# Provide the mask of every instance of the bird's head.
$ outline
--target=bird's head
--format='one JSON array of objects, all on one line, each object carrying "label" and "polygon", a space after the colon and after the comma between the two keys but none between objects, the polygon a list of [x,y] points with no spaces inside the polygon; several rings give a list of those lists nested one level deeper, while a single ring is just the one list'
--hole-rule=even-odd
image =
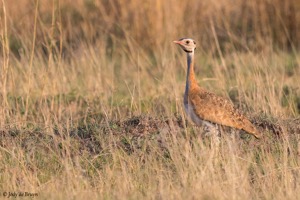
[{"label": "bird's head", "polygon": [[192,39],[186,38],[182,38],[177,41],[172,41],[175,43],[179,45],[185,52],[189,53],[193,53],[196,48],[196,42]]}]

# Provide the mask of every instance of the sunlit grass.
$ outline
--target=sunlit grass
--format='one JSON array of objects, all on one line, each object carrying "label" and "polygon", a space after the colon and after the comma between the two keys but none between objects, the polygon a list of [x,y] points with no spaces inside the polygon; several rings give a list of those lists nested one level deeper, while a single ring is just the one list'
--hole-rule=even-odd
[{"label": "sunlit grass", "polygon": [[[242,199],[294,199],[300,196],[299,189],[300,122],[299,53],[299,34],[293,32],[299,18],[296,1],[273,1],[271,6],[267,1],[237,1],[234,6],[225,1],[194,1],[188,2],[166,1],[146,1],[142,4],[136,0],[128,1],[32,1],[20,0],[17,5],[11,1],[2,1],[1,20],[1,33],[0,134],[0,192],[26,192],[38,193],[39,198],[62,199]],[[221,138],[206,137],[202,134],[203,130],[187,120],[183,110],[182,97],[185,85],[186,56],[171,42],[183,36],[193,37],[197,42],[195,70],[199,84],[217,94],[231,99],[264,133],[263,140],[257,140],[244,133],[233,133],[224,129]],[[36,32],[33,31],[36,18]],[[291,15],[285,15],[287,9]]]}]

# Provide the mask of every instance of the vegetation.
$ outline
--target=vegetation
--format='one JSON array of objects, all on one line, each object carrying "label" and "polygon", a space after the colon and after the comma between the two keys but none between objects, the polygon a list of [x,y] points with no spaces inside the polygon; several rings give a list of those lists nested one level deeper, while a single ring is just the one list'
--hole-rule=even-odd
[{"label": "vegetation", "polygon": [[[295,199],[300,196],[300,116],[300,86],[299,82],[300,68],[300,2],[296,0],[272,0],[234,1],[224,0],[200,1],[146,0],[142,2],[135,0],[54,0],[50,1],[28,0],[18,0],[17,5],[14,1],[2,0],[0,15],[1,52],[0,59],[0,196],[14,192],[25,192],[43,199],[255,199]],[[261,141],[247,135],[224,128],[220,138],[206,137],[201,127],[196,127],[186,119],[182,105],[182,97],[185,81],[185,57],[172,41],[184,36],[197,40],[196,71],[200,85],[218,94],[230,98],[265,134]]]}]

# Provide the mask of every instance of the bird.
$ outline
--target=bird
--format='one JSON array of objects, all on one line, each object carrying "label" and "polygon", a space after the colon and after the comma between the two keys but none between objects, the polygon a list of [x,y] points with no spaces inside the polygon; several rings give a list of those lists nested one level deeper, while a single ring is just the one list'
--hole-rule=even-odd
[{"label": "bird", "polygon": [[235,108],[232,102],[226,98],[217,95],[209,91],[204,88],[199,86],[196,79],[194,68],[194,55],[196,47],[196,43],[193,39],[189,38],[182,38],[173,42],[178,45],[186,52],[187,58],[187,64],[186,83],[183,101],[184,105],[185,111],[188,116],[197,126],[201,126],[205,125],[209,127],[215,127],[215,124],[231,127],[236,129],[243,130],[249,134],[253,135],[256,138],[261,138],[261,133],[257,129],[250,121],[247,117],[243,115],[239,109]]}]

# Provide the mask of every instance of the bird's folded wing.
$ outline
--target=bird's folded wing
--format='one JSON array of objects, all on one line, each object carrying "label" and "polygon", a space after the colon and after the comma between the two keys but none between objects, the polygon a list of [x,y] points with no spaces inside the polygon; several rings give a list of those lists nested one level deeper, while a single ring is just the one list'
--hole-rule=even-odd
[{"label": "bird's folded wing", "polygon": [[190,92],[189,96],[189,100],[196,114],[202,119],[216,123],[227,126],[234,127],[239,129],[243,129],[244,124],[252,123],[238,111],[230,101],[225,98],[220,97],[214,94],[204,90],[195,90]]}]

